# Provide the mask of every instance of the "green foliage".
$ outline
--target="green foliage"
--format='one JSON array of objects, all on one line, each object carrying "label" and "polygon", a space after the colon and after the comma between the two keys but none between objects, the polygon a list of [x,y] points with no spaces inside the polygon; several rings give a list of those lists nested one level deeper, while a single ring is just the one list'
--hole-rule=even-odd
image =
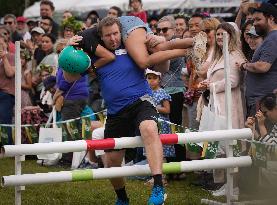
[{"label": "green foliage", "polygon": [[72,30],[74,33],[75,34],[80,31],[81,31],[82,25],[83,24],[79,21],[75,20],[75,17],[70,17],[62,22],[62,26],[63,30],[66,28],[72,29]]},{"label": "green foliage", "polygon": [[6,14],[11,13],[17,16],[22,16],[25,8],[25,1],[27,7],[30,6],[40,0],[14,0],[10,1],[6,0],[0,0],[0,16],[2,17]]}]

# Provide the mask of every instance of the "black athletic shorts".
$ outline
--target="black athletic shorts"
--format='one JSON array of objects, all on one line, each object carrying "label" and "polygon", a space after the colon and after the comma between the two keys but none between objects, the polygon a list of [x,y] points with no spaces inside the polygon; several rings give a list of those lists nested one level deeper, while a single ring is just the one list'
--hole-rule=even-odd
[{"label": "black athletic shorts", "polygon": [[139,130],[139,126],[142,121],[149,120],[153,120],[157,122],[158,117],[156,108],[150,102],[146,100],[142,101],[141,98],[130,105],[122,109],[118,114],[114,115],[108,115],[105,127],[104,138],[111,138],[128,137],[139,136],[140,134]]}]

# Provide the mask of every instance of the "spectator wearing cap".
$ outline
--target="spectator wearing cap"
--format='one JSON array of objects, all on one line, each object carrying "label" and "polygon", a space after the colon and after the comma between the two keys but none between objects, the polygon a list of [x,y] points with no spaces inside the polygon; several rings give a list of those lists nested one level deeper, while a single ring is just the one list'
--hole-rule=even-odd
[{"label": "spectator wearing cap", "polygon": [[254,51],[262,44],[263,40],[263,38],[257,34],[254,26],[252,26],[248,32],[245,34],[247,34],[249,38],[248,37],[248,42],[250,49]]},{"label": "spectator wearing cap", "polygon": [[258,35],[264,37],[264,40],[260,47],[255,51],[251,62],[242,64],[240,68],[247,71],[246,80],[246,89],[247,111],[248,116],[254,116],[256,112],[256,105],[260,99],[268,93],[274,92],[272,91],[277,88],[277,48],[276,44],[277,40],[277,10],[275,6],[269,3],[261,3],[259,7],[251,9],[250,10],[253,14],[255,30]]},{"label": "spectator wearing cap", "polygon": [[115,6],[112,6],[108,11],[107,16],[114,17],[121,17],[122,15],[122,11],[119,7]]},{"label": "spectator wearing cap", "polygon": [[182,14],[178,14],[175,16],[176,30],[176,35],[178,38],[182,38],[182,37],[184,33],[184,32],[188,30],[188,21],[186,17]]},{"label": "spectator wearing cap", "polygon": [[20,16],[16,18],[17,24],[17,31],[22,37],[24,42],[25,42],[30,39],[31,39],[31,35],[27,29],[27,25],[26,23],[27,19],[25,17],[21,16]]},{"label": "spectator wearing cap", "polygon": [[247,21],[242,25],[241,30],[241,34],[240,39],[241,43],[242,51],[248,61],[251,61],[252,59],[252,58],[254,51],[250,48],[248,43],[249,41],[249,35],[247,34],[250,30],[253,25],[254,20],[249,20]]},{"label": "spectator wearing cap", "polygon": [[38,25],[38,21],[34,19],[27,19],[26,23],[28,28],[28,31],[31,32],[33,28],[37,27]]},{"label": "spectator wearing cap", "polygon": [[37,67],[35,66],[38,65],[45,56],[46,55],[44,51],[41,49],[42,43],[42,37],[45,33],[43,29],[40,27],[36,27],[32,29],[31,34],[31,41],[32,41],[30,46],[32,51],[34,55],[34,63],[33,67]]},{"label": "spectator wearing cap", "polygon": [[42,39],[42,35],[45,34],[44,30],[40,27],[36,27],[32,29],[31,32],[31,37],[33,44],[34,42],[35,48],[40,46],[41,44]]},{"label": "spectator wearing cap", "polygon": [[52,20],[52,25],[51,34],[57,38],[58,36],[59,29],[59,25],[53,20],[53,14],[55,10],[55,8],[53,2],[49,0],[42,0],[40,4],[40,14],[41,18],[48,17],[50,17]]},{"label": "spectator wearing cap", "polygon": [[17,41],[23,40],[22,36],[17,32],[16,27],[17,29],[16,16],[12,14],[8,14],[4,16],[4,23],[9,30],[10,32],[10,33],[11,40],[14,44],[16,40]]},{"label": "spectator wearing cap", "polygon": [[[162,134],[169,134],[171,130],[170,129],[170,125],[166,122],[164,121],[169,121],[170,105],[171,97],[163,88],[162,89],[160,84],[161,82],[161,78],[162,74],[159,72],[154,71],[150,69],[146,69],[145,72],[146,78],[150,87],[152,90],[151,96],[153,100],[155,106],[158,112],[158,118],[162,120],[159,133]],[[166,158],[170,158],[175,157],[175,152],[174,145],[163,145],[163,153],[164,159],[166,162]],[[153,184],[153,179],[151,179],[146,182],[146,184]],[[164,185],[167,183],[165,177],[163,176],[163,180]]]}]

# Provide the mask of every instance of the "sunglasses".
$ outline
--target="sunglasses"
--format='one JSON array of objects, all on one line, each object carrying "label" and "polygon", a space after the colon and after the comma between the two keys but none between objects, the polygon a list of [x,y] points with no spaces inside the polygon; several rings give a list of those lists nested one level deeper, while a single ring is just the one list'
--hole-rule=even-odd
[{"label": "sunglasses", "polygon": [[14,23],[10,21],[11,22],[7,21],[3,23],[6,25],[8,24],[11,25]]},{"label": "sunglasses", "polygon": [[169,29],[173,29],[169,27],[165,27],[163,28],[158,28],[156,29],[158,34],[159,33],[162,31],[162,33],[167,33]]}]

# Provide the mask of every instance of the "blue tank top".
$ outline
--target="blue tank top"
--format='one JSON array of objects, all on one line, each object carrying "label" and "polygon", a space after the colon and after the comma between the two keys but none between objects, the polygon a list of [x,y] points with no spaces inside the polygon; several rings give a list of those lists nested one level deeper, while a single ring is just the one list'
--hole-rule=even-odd
[{"label": "blue tank top", "polygon": [[140,69],[127,53],[126,49],[120,48],[114,51],[116,58],[114,61],[102,67],[97,70],[98,77],[100,81],[101,90],[103,98],[107,106],[108,114],[111,115],[117,114],[122,109],[136,101],[142,96],[147,94],[151,94],[151,90],[145,78],[144,74],[144,70]]}]

